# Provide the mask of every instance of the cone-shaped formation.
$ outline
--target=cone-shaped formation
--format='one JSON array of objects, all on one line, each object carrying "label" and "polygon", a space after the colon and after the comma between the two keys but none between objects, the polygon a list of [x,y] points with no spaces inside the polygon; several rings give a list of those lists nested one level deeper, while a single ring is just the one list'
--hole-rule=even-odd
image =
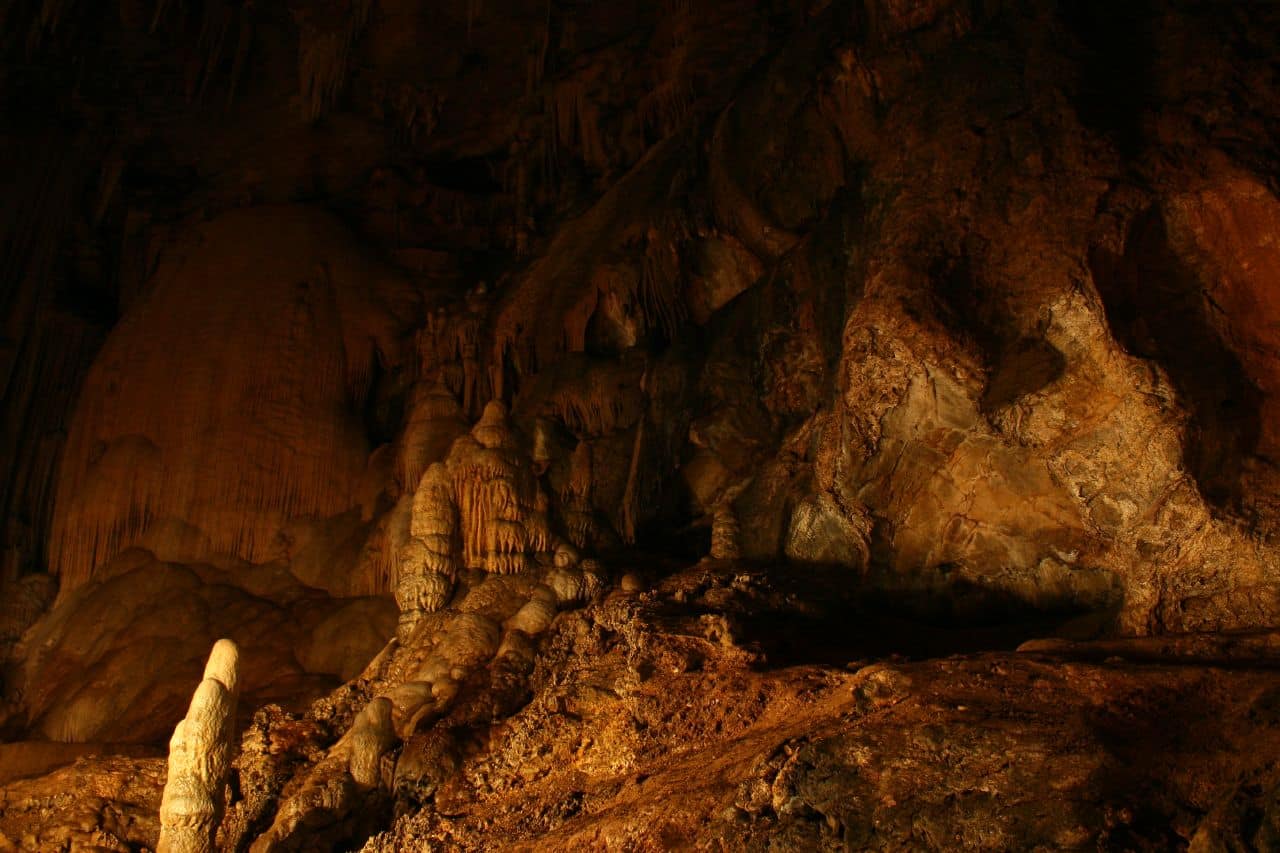
[{"label": "cone-shaped formation", "polygon": [[222,639],[215,644],[206,665],[203,679],[194,694],[186,717],[177,724],[171,741],[167,777],[160,808],[161,829],[158,850],[162,853],[201,853],[214,851],[216,831],[222,817],[223,796],[233,735],[238,687],[238,649],[232,640]]},{"label": "cone-shaped formation", "polygon": [[395,591],[396,599],[401,611],[399,634],[402,639],[409,635],[423,614],[440,609],[447,604],[457,569],[455,539],[458,515],[448,471],[442,463],[435,463],[430,466],[422,477],[414,496],[410,526],[411,540],[400,552]]}]

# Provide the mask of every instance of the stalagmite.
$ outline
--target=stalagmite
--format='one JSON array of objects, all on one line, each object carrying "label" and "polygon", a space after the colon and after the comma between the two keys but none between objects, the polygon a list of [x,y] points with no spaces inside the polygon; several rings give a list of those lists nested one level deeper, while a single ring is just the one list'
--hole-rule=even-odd
[{"label": "stalagmite", "polygon": [[[590,548],[599,538],[591,504],[591,449],[584,441],[574,451],[568,479],[562,491],[563,511],[553,520],[551,502],[541,487],[533,460],[523,452],[504,405],[492,400],[471,432],[456,439],[445,461],[431,464],[422,476],[412,497],[411,540],[400,551],[395,592],[401,614],[397,634],[406,643],[425,615],[448,605],[459,566],[499,575],[518,575],[551,563],[553,567],[544,579],[556,602],[567,606],[595,597],[605,585],[605,574],[596,561],[582,561],[579,548]],[[473,613],[450,622],[449,633],[414,677],[431,684],[473,665],[469,660],[490,657],[499,638],[490,622]],[[555,609],[550,598],[531,604],[509,625],[531,635],[545,630]],[[563,541],[555,532],[557,525],[568,530],[572,542]],[[466,600],[479,600],[473,593]]]},{"label": "stalagmite", "polygon": [[710,556],[714,559],[736,559],[741,556],[739,543],[740,533],[739,523],[735,512],[729,503],[725,502],[714,510],[712,523]]},{"label": "stalagmite", "polygon": [[203,680],[194,693],[186,717],[177,724],[170,745],[167,779],[161,802],[159,853],[212,853],[224,803],[224,791],[234,729],[238,684],[238,649],[231,640],[222,639],[215,644],[205,667]]},{"label": "stalagmite", "polygon": [[462,408],[443,382],[437,381],[426,390],[413,396],[404,428],[398,443],[396,480],[407,492],[415,489],[427,467],[444,459],[454,440],[467,431],[467,425]]}]

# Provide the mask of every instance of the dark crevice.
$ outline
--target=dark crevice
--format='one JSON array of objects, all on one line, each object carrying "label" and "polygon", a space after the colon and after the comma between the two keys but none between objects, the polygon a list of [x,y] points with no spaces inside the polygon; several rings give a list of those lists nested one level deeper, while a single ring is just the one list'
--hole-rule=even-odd
[{"label": "dark crevice", "polygon": [[1095,248],[1090,257],[1093,277],[1104,302],[1109,325],[1119,341],[1135,356],[1153,360],[1164,366],[1180,397],[1191,411],[1194,429],[1186,446],[1185,461],[1206,497],[1218,507],[1241,509],[1243,477],[1253,458],[1259,442],[1261,394],[1248,378],[1238,358],[1225,345],[1215,325],[1212,305],[1205,297],[1199,280],[1171,250],[1162,217],[1154,210],[1138,218],[1131,227],[1123,256]]}]

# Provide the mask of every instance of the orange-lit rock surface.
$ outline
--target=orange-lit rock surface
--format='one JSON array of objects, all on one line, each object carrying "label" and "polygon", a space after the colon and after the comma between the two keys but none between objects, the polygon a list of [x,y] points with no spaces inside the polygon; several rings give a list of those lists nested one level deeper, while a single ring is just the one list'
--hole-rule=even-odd
[{"label": "orange-lit rock surface", "polygon": [[1280,623],[1280,80],[1274,60],[1280,12],[1266,3],[814,0],[656,2],[330,0],[79,3],[0,4],[0,155],[20,167],[0,201],[0,849],[152,848],[157,839],[163,751],[217,638],[234,640],[242,661],[234,757],[218,844],[228,850],[556,848],[1227,849],[1277,847],[1274,634]]},{"label": "orange-lit rock surface", "polygon": [[[336,846],[380,852],[442,845],[451,849],[545,849],[781,846],[790,849],[1169,849],[1188,845],[1270,847],[1278,837],[1275,729],[1280,686],[1275,632],[1186,636],[1166,640],[1052,641],[1018,642],[1046,625],[950,628],[893,616],[880,604],[843,598],[840,577],[826,570],[780,583],[759,568],[712,562],[683,570],[640,592],[613,591],[590,607],[561,614],[543,639],[523,697],[495,706],[501,655],[461,682],[450,710],[404,739],[382,763],[383,781],[370,790],[349,781],[311,803],[306,833],[259,835],[315,780],[370,693],[391,672],[383,661],[302,715],[267,706],[245,727],[219,842],[225,849],[278,850]],[[90,757],[49,775],[8,783],[0,791],[0,834],[14,849],[44,849],[69,836],[121,850],[155,844],[161,768],[158,760]],[[92,796],[64,795],[73,778]]]},{"label": "orange-lit rock surface", "polygon": [[224,571],[207,564],[165,563],[136,548],[111,561],[99,577],[71,593],[26,634],[4,676],[9,702],[3,724],[10,737],[25,731],[32,739],[65,742],[161,743],[182,713],[212,642],[225,636],[256,652],[241,665],[242,716],[263,700],[302,704],[360,671],[395,629],[395,604],[381,598],[334,599],[298,583],[282,568],[237,566]]},{"label": "orange-lit rock surface", "polygon": [[[49,563],[65,595],[91,579],[99,566],[131,545],[144,544],[164,559],[197,560],[226,555],[263,563],[289,553],[280,532],[297,517],[327,518],[362,509],[360,484],[368,469],[370,448],[360,418],[376,363],[398,360],[399,334],[412,318],[416,294],[394,272],[368,260],[336,221],[308,208],[269,208],[240,210],[193,229],[163,256],[147,292],[114,330],[85,381],[63,456],[58,502],[50,535]],[[309,582],[346,592],[342,578],[307,578]]]}]

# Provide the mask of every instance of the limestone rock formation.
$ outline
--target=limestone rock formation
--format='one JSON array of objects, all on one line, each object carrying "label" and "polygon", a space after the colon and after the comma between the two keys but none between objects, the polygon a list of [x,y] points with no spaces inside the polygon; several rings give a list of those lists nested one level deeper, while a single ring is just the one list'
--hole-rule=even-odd
[{"label": "limestone rock formation", "polygon": [[[262,752],[259,735],[246,739],[241,767],[260,761],[267,776],[293,771],[298,777],[293,785],[266,783],[278,795],[254,804],[256,822],[272,815],[269,827],[251,845],[257,853],[311,848],[318,844],[340,844],[369,834],[392,806],[397,811],[428,801],[430,792],[449,780],[457,768],[457,750],[489,724],[514,710],[525,700],[536,661],[536,638],[548,630],[556,616],[556,605],[577,606],[583,601],[583,571],[552,567],[543,575],[533,568],[518,572],[463,571],[453,608],[420,614],[412,629],[402,632],[347,689],[314,704],[304,720],[327,731],[329,743],[313,728],[308,745],[296,745],[282,753]],[[289,720],[266,723],[273,737],[288,741]],[[570,570],[577,582],[566,592],[563,579]],[[247,826],[248,815],[230,819],[233,826]],[[243,815],[249,801],[237,805]],[[358,712],[351,703],[366,702]]]},{"label": "limestone rock formation", "polygon": [[655,3],[369,0],[0,3],[0,154],[17,165],[0,214],[0,849],[156,849],[165,742],[213,641],[230,637],[243,651],[237,732],[217,844],[227,850],[564,849],[1272,849],[1280,845],[1275,656],[1280,610],[1280,299],[1280,84],[1275,3],[1081,0],[667,0]]},{"label": "limestone rock formation", "polygon": [[[586,597],[577,551],[555,532],[556,528],[582,532],[580,491],[572,491],[561,518],[551,517],[548,497],[539,481],[536,462],[521,448],[502,402],[491,401],[469,434],[457,438],[444,461],[431,464],[424,473],[413,495],[409,542],[400,552],[395,594],[401,611],[399,638],[406,640],[424,614],[442,609],[448,602],[459,566],[500,574],[516,574],[535,567],[539,561],[556,565],[547,579],[561,601],[582,602]],[[582,444],[573,454],[574,460],[582,460]],[[582,462],[575,461],[573,471],[582,472]],[[593,577],[598,588],[601,576],[598,568]],[[573,590],[560,591],[567,583]],[[588,489],[588,483],[575,488]]]},{"label": "limestone rock formation", "polygon": [[203,679],[193,695],[187,714],[177,725],[170,741],[167,776],[160,806],[160,834],[157,853],[213,853],[218,828],[223,816],[224,792],[235,734],[236,707],[239,687],[239,652],[233,641],[222,639],[215,644],[207,662]]},{"label": "limestone rock formation", "polygon": [[[258,563],[286,555],[278,534],[291,518],[337,516],[351,509],[372,450],[358,413],[369,392],[375,362],[399,359],[399,333],[412,318],[417,296],[407,282],[371,258],[333,218],[306,207],[264,207],[235,211],[194,226],[162,257],[145,291],[115,329],[85,381],[64,452],[49,547],[49,564],[65,596],[89,580],[110,558],[131,546],[143,544],[163,559],[193,561],[228,555]],[[350,582],[338,577],[304,578],[342,593]]]},{"label": "limestone rock formation", "polygon": [[198,678],[209,647],[221,637],[230,637],[240,648],[249,650],[239,672],[241,707],[250,709],[266,701],[282,701],[290,707],[302,706],[361,670],[395,630],[395,604],[384,599],[330,599],[300,584],[279,566],[229,566],[226,572],[207,565],[166,563],[135,549],[109,563],[99,577],[74,592],[28,631],[4,677],[6,716],[1,727],[10,737],[26,731],[32,739],[88,743],[111,742],[163,743],[187,706],[192,682]]}]

